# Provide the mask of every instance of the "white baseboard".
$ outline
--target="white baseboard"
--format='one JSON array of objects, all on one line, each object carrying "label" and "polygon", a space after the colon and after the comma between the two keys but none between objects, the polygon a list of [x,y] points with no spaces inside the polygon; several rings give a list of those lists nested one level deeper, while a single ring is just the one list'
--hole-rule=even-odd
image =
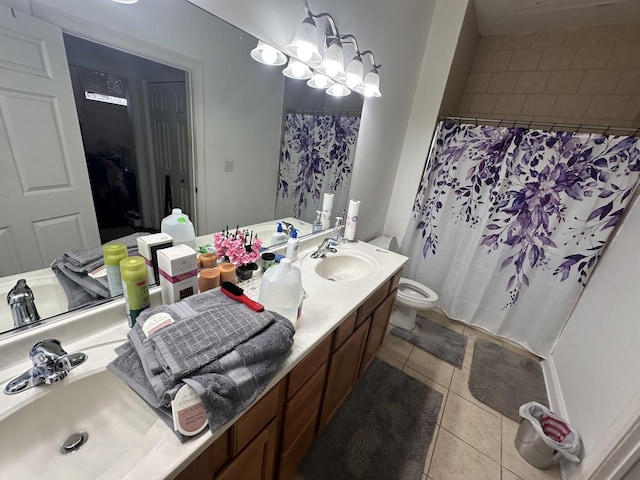
[{"label": "white baseboard", "polygon": [[562,394],[561,388],[554,362],[553,356],[550,356],[541,362],[549,403],[549,407],[554,413],[570,422]]}]

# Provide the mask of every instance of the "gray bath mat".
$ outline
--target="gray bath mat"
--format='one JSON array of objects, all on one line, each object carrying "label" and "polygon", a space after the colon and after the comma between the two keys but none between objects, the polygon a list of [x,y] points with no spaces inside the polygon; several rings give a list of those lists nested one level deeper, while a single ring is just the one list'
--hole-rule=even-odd
[{"label": "gray bath mat", "polygon": [[517,422],[521,419],[518,412],[520,405],[534,400],[548,407],[548,401],[543,374],[540,363],[528,357],[521,355],[501,346],[485,340],[477,339],[474,346],[474,350],[469,377],[469,388],[474,397],[495,410]]},{"label": "gray bath mat", "polygon": [[428,448],[432,438],[442,400],[441,394],[375,357],[368,370],[326,428],[318,438],[299,466],[299,472],[305,480],[369,480],[373,479],[398,480],[421,480]]},{"label": "gray bath mat", "polygon": [[393,335],[403,339],[423,350],[459,368],[462,368],[468,337],[464,335],[447,328],[424,317],[418,316],[416,319],[416,325],[420,327],[410,331],[394,326],[391,331]]}]

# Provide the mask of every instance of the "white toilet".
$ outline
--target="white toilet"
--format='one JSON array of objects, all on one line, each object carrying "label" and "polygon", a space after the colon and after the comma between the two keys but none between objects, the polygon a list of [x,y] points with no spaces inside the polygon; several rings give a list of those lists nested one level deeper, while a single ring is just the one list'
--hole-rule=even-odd
[{"label": "white toilet", "polygon": [[[435,307],[439,296],[432,290],[424,285],[408,278],[402,277],[399,282],[397,295],[395,301],[392,315],[390,321],[392,325],[408,330],[414,329],[417,311],[429,310]],[[368,243],[393,252],[398,253],[398,245],[395,237],[380,236]]]}]

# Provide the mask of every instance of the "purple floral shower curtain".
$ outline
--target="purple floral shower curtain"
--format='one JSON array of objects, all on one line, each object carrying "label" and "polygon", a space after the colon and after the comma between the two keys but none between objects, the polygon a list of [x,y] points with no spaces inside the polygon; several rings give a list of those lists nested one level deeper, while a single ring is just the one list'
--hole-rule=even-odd
[{"label": "purple floral shower curtain", "polygon": [[448,123],[440,125],[413,207],[413,218],[407,231],[405,251],[411,258],[405,270],[409,276],[434,289],[440,295],[439,306],[450,316],[517,342],[543,357],[549,354],[572,308],[602,252],[608,238],[630,200],[640,173],[640,145],[639,138]]},{"label": "purple floral shower curtain", "polygon": [[278,191],[275,216],[279,218],[291,216],[312,223],[316,217],[316,211],[321,209],[322,197],[324,193],[334,193],[334,213],[337,208],[344,208],[346,203],[360,121],[359,117],[332,115],[316,115],[287,113],[279,170]]}]

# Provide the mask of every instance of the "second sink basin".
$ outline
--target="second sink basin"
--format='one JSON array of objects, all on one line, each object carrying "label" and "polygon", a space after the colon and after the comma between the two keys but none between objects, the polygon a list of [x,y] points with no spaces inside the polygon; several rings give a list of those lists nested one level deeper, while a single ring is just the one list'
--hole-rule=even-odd
[{"label": "second sink basin", "polygon": [[[158,416],[120,380],[107,371],[101,371],[73,382],[38,386],[39,389],[51,389],[49,393],[16,410],[0,421],[0,428],[5,436],[0,454],[4,478],[37,478],[43,475],[48,478],[85,479],[96,478],[116,464],[134,462],[145,455],[155,444],[147,435],[158,420]],[[62,443],[80,430],[89,434],[86,443],[72,454],[64,455],[59,451]]]},{"label": "second sink basin", "polygon": [[339,252],[326,257],[320,260],[315,266],[315,272],[321,277],[328,280],[336,282],[351,282],[360,280],[376,273],[379,267],[377,262],[371,257],[360,253],[348,252]]}]

